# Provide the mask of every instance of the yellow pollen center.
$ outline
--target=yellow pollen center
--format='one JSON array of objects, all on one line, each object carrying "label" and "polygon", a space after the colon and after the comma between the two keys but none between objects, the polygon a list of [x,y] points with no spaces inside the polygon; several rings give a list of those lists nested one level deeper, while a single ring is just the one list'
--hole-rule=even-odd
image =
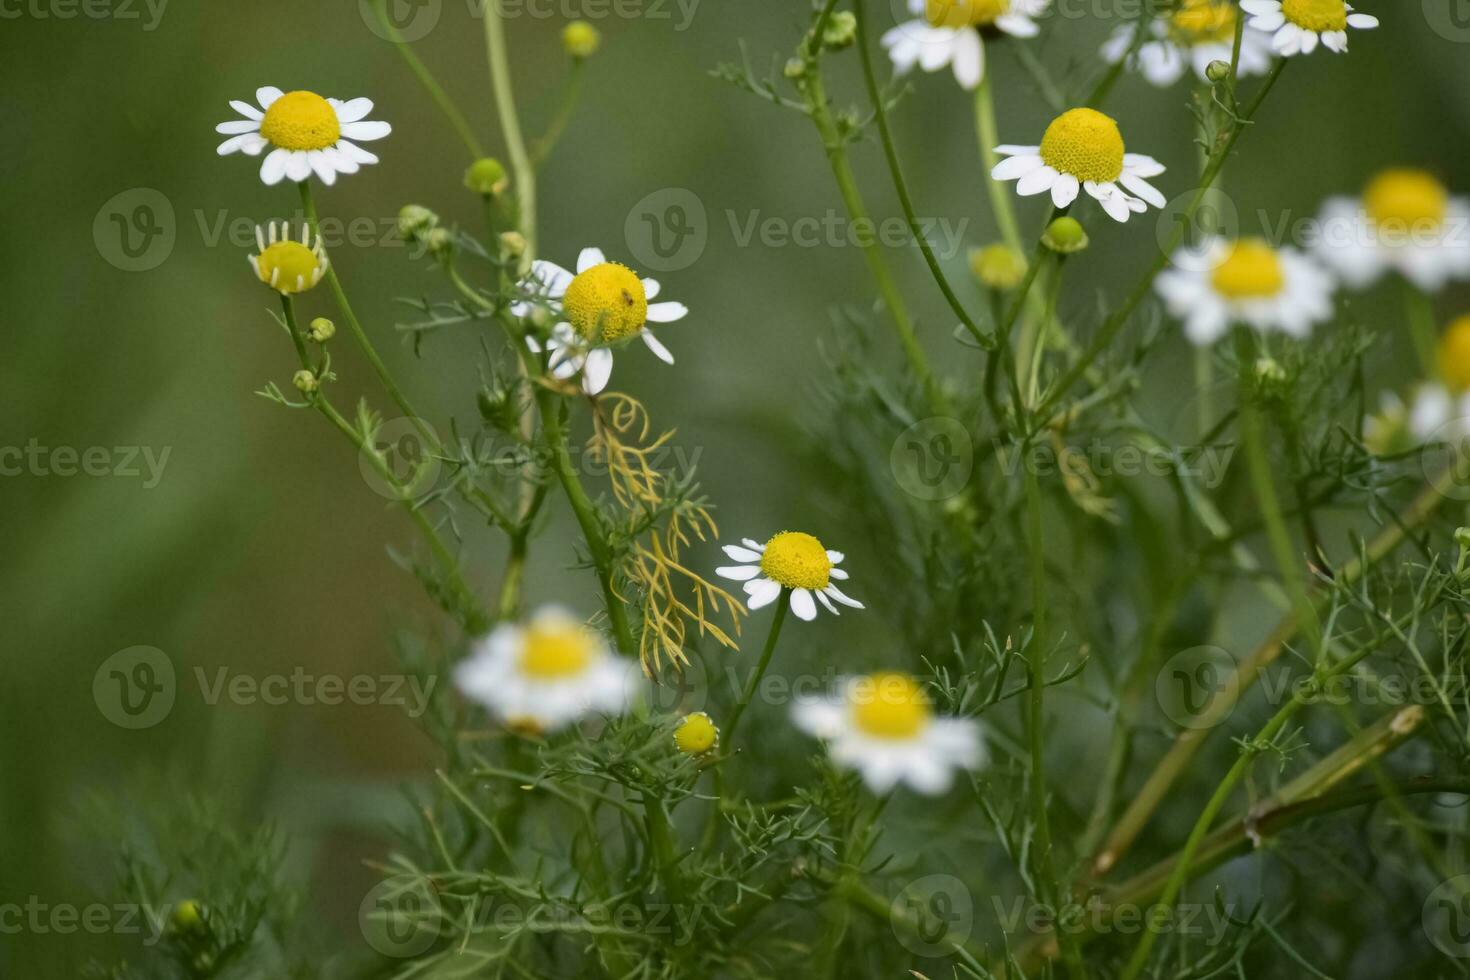
[{"label": "yellow pollen center", "polygon": [[559,625],[532,625],[526,630],[521,653],[521,668],[526,674],[536,678],[551,679],[573,676],[582,673],[591,663],[596,646],[593,636],[583,626]]},{"label": "yellow pollen center", "polygon": [[926,18],[929,24],[935,27],[962,28],[968,26],[984,27],[991,25],[1008,11],[1011,0],[926,0]]},{"label": "yellow pollen center", "polygon": [[1213,271],[1212,283],[1218,293],[1232,299],[1253,299],[1270,297],[1279,294],[1284,286],[1284,274],[1278,255],[1266,242],[1258,240],[1244,240],[1235,242],[1228,254]]},{"label": "yellow pollen center", "polygon": [[1381,228],[1402,232],[1441,227],[1446,216],[1449,198],[1446,188],[1428,172],[1412,169],[1391,169],[1381,173],[1372,180],[1364,194],[1364,205],[1370,219]]},{"label": "yellow pollen center", "polygon": [[1172,31],[1176,39],[1188,45],[1222,42],[1233,39],[1236,26],[1236,11],[1232,5],[1214,0],[1186,0],[1181,8],[1171,16]]},{"label": "yellow pollen center", "polygon": [[1304,29],[1316,32],[1342,31],[1347,29],[1347,12],[1345,0],[1284,0],[1281,11],[1289,21]]},{"label": "yellow pollen center", "polygon": [[876,738],[909,739],[921,733],[931,720],[929,703],[921,688],[910,678],[899,673],[872,674],[854,682],[851,692],[853,723],[863,733]]},{"label": "yellow pollen center", "polygon": [[800,532],[781,532],[768,541],[760,563],[761,570],[766,576],[784,587],[794,589],[823,589],[829,584],[832,563],[820,541],[812,535]]},{"label": "yellow pollen center", "polygon": [[258,257],[257,264],[261,280],[282,293],[293,294],[311,288],[315,283],[315,277],[320,261],[315,253],[302,243],[286,240],[269,245]]},{"label": "yellow pollen center", "polygon": [[291,150],[305,151],[323,149],[334,145],[341,136],[340,122],[334,109],[323,97],[309,91],[293,91],[278,98],[266,111],[259,132],[275,146]]},{"label": "yellow pollen center", "polygon": [[1440,373],[1446,385],[1456,392],[1470,390],[1470,315],[1461,317],[1450,324],[1440,339],[1437,359]]},{"label": "yellow pollen center", "polygon": [[1076,108],[1068,111],[1057,117],[1048,127],[1040,146],[1040,155],[1045,163],[1061,173],[1070,174],[1081,180],[1105,183],[1116,180],[1122,174],[1125,146],[1116,122],[1110,117],[1089,108]]},{"label": "yellow pollen center", "polygon": [[695,712],[686,716],[675,730],[674,739],[677,749],[682,753],[688,755],[699,755],[707,752],[715,746],[718,740],[718,730],[707,713]]},{"label": "yellow pollen center", "polygon": [[582,338],[594,343],[615,342],[637,334],[646,324],[648,309],[647,296],[642,282],[630,269],[618,263],[605,262],[576,275],[568,287],[563,300],[563,310],[568,320]]}]

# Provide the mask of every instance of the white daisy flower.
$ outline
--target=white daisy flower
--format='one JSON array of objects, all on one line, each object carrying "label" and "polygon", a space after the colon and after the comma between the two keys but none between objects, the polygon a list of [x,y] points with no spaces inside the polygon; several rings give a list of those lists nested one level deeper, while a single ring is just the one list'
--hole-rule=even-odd
[{"label": "white daisy flower", "polygon": [[236,99],[229,104],[244,118],[225,122],[216,127],[217,132],[230,136],[216,151],[223,156],[239,151],[254,157],[273,146],[261,164],[260,176],[266,185],[275,185],[285,177],[300,183],[315,173],[326,185],[334,184],[337,174],[355,173],[361,165],[378,163],[378,157],[355,144],[354,140],[370,141],[386,137],[392,131],[389,123],[365,120],[374,103],[365,97],[344,101],[326,98],[308,91],[283,92],[278,88],[265,86],[255,92],[260,108]]},{"label": "white daisy flower", "polygon": [[933,72],[950,65],[959,84],[966,89],[974,90],[985,76],[984,49],[980,32],[988,30],[1023,38],[1035,37],[1040,31],[1034,19],[1045,13],[1052,0],[908,0],[909,11],[919,18],[902,23],[883,34],[881,43],[888,51],[898,75],[907,74],[917,63],[925,72]]},{"label": "white daisy flower", "polygon": [[845,595],[834,582],[848,579],[847,572],[837,567],[844,559],[843,553],[825,549],[819,540],[810,534],[788,531],[776,534],[763,545],[749,538],[743,539],[740,546],[730,545],[722,547],[728,558],[745,564],[717,568],[715,573],[727,579],[743,582],[749,608],[756,611],[776,600],[784,589],[791,590],[790,608],[801,619],[811,621],[817,617],[817,600],[832,614],[840,615],[834,602],[858,609],[865,608],[862,603]]},{"label": "white daisy flower", "polygon": [[329,264],[320,234],[313,245],[310,227],[303,223],[301,242],[289,239],[290,229],[288,222],[282,221],[279,226],[273,221],[264,229],[257,225],[256,236],[259,253],[246,257],[259,280],[284,295],[293,295],[310,289],[319,283]]},{"label": "white daisy flower", "polygon": [[[579,255],[576,274],[545,260],[534,261],[530,277],[520,285],[529,298],[511,305],[512,315],[527,317],[538,302],[548,305],[563,321],[557,323],[543,348],[551,353],[547,365],[556,379],[567,379],[581,372],[584,391],[594,396],[606,387],[614,364],[611,347],[637,335],[660,360],[672,365],[675,357],[654,335],[648,324],[676,322],[686,316],[689,309],[681,302],[649,302],[661,293],[658,280],[638,277],[628,266],[608,261],[600,248],[584,248]],[[534,352],[541,353],[544,345],[529,336],[526,343]]]},{"label": "white daisy flower", "polygon": [[792,717],[797,727],[826,742],[831,760],[840,767],[857,770],[872,792],[883,795],[902,782],[926,796],[946,793],[952,784],[954,769],[977,769],[987,761],[979,725],[973,720],[934,716],[928,699],[918,684],[905,675],[889,673],[841,679],[834,694],[823,698],[801,698],[795,704]]},{"label": "white daisy flower", "polygon": [[510,728],[538,733],[554,731],[592,713],[619,714],[627,710],[638,689],[638,673],[635,664],[613,653],[603,639],[563,608],[548,605],[539,609],[526,625],[501,624],[477,645],[475,652],[455,667],[454,682],[465,696],[482,705]]},{"label": "white daisy flower", "polygon": [[1090,108],[1075,108],[1057,117],[1048,127],[1039,146],[1001,145],[995,150],[1008,158],[992,169],[991,178],[1001,181],[1017,180],[1017,193],[1026,197],[1049,192],[1056,207],[1063,208],[1073,204],[1082,189],[1100,203],[1109,216],[1122,223],[1133,213],[1143,213],[1149,204],[1162,209],[1167,199],[1145,179],[1164,173],[1165,167],[1150,156],[1125,152],[1125,145],[1115,120]]},{"label": "white daisy flower", "polygon": [[1354,12],[1354,8],[1343,0],[1241,0],[1241,9],[1251,16],[1247,26],[1272,35],[1272,48],[1283,57],[1312,53],[1319,45],[1338,53],[1346,53],[1348,45],[1347,28],[1365,30],[1379,27],[1378,17]]},{"label": "white daisy flower", "polygon": [[1433,175],[1417,169],[1397,168],[1383,171],[1370,182],[1361,199],[1338,197],[1325,202],[1320,219],[1321,233],[1315,244],[1315,254],[1352,288],[1365,288],[1389,271],[1397,271],[1423,292],[1437,292],[1453,279],[1470,279],[1470,199],[1452,196]]},{"label": "white daisy flower", "polygon": [[1422,384],[1415,389],[1409,411],[1407,428],[1417,445],[1441,442],[1453,442],[1470,436],[1470,393],[1453,394],[1445,385],[1435,382]]},{"label": "white daisy flower", "polygon": [[[1102,58],[1110,64],[1116,64],[1127,57],[1129,69],[1141,73],[1149,83],[1159,87],[1173,86],[1191,67],[1200,81],[1209,81],[1206,70],[1215,60],[1229,64],[1233,59],[1237,12],[1235,6],[1226,0],[1186,0],[1172,13],[1149,21],[1147,29],[1150,36],[1133,51],[1140,24],[1128,24],[1118,27],[1101,49]],[[1252,29],[1243,31],[1238,68],[1239,77],[1266,75],[1273,61],[1269,35]]]},{"label": "white daisy flower", "polygon": [[1314,324],[1331,319],[1334,284],[1329,274],[1303,253],[1291,248],[1276,249],[1261,239],[1226,240],[1212,237],[1194,248],[1181,249],[1172,259],[1173,268],[1160,274],[1154,286],[1171,314],[1184,322],[1186,336],[1196,345],[1209,345],[1222,336],[1232,324],[1243,324],[1260,331],[1276,330],[1298,338],[1306,337]]}]

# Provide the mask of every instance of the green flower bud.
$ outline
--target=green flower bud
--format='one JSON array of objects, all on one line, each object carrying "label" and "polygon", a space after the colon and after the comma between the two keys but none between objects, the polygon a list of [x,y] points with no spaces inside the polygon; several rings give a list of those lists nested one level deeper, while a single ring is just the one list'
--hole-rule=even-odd
[{"label": "green flower bud", "polygon": [[569,23],[562,32],[563,46],[568,55],[579,60],[592,56],[599,49],[601,41],[600,32],[592,25],[585,21],[580,20]]},{"label": "green flower bud", "polygon": [[1262,357],[1257,360],[1255,367],[1256,375],[1263,387],[1278,386],[1285,383],[1288,377],[1286,370],[1280,363],[1273,358],[1267,357]]},{"label": "green flower bud", "polygon": [[806,68],[805,62],[799,58],[790,58],[783,67],[783,73],[786,78],[791,80],[795,80],[801,78],[805,74]]},{"label": "green flower bud", "polygon": [[1080,222],[1073,218],[1064,216],[1056,219],[1049,225],[1042,237],[1042,241],[1045,246],[1058,254],[1070,255],[1088,248],[1089,238]]},{"label": "green flower bud", "polygon": [[509,187],[509,179],[503,165],[496,158],[483,158],[474,162],[465,173],[464,182],[467,188],[483,196],[499,196]]},{"label": "green flower bud", "polygon": [[1454,539],[1460,548],[1466,550],[1470,550],[1470,527],[1461,526],[1456,529],[1454,533]]},{"label": "green flower bud", "polygon": [[1228,62],[1221,60],[1214,60],[1209,63],[1206,69],[1206,76],[1209,81],[1216,84],[1223,82],[1230,77],[1230,66]]},{"label": "green flower bud", "polygon": [[413,240],[426,233],[438,225],[439,217],[433,212],[426,208],[416,205],[407,205],[400,210],[398,217],[398,230],[401,237],[406,240]]},{"label": "green flower bud", "polygon": [[853,12],[847,11],[838,11],[829,15],[823,35],[823,43],[825,47],[834,50],[842,50],[852,45],[856,39],[856,18]]},{"label": "green flower bud", "polygon": [[423,239],[430,254],[442,258],[450,254],[453,250],[455,243],[454,235],[447,229],[440,227],[435,227],[426,234]]},{"label": "green flower bud", "polygon": [[317,317],[310,322],[308,329],[308,336],[314,342],[323,344],[335,336],[335,324],[330,319],[323,317]]},{"label": "green flower bud", "polygon": [[320,386],[319,380],[312,371],[305,369],[300,369],[293,376],[292,383],[302,394],[309,394],[318,390]]},{"label": "green flower bud", "polygon": [[524,254],[528,246],[526,239],[520,232],[514,231],[502,232],[499,239],[503,253],[508,258],[518,258]]},{"label": "green flower bud", "polygon": [[180,902],[173,907],[169,919],[169,929],[176,934],[184,934],[197,932],[202,930],[204,926],[202,907],[199,902],[191,899]]},{"label": "green flower bud", "polygon": [[1007,291],[1017,288],[1024,280],[1028,267],[1026,258],[1005,244],[996,243],[983,248],[971,250],[969,254],[970,268],[978,280],[988,288],[1001,291]]}]

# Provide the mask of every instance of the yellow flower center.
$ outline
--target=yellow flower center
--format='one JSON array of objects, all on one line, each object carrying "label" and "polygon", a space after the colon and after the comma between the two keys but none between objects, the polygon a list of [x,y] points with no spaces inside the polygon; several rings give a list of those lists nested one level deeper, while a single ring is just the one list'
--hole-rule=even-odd
[{"label": "yellow flower center", "polygon": [[1283,0],[1282,12],[1289,21],[1304,29],[1315,32],[1342,31],[1347,28],[1347,13],[1345,0]]},{"label": "yellow flower center", "polygon": [[1077,108],[1065,112],[1049,125],[1040,146],[1040,154],[1044,162],[1059,172],[1074,175],[1080,180],[1104,183],[1116,180],[1122,174],[1125,146],[1116,122],[1110,117],[1089,108]]},{"label": "yellow flower center", "polygon": [[684,718],[674,732],[674,739],[677,749],[682,753],[688,755],[701,755],[715,747],[718,741],[719,732],[709,715],[703,712],[694,712]]},{"label": "yellow flower center", "polygon": [[532,624],[525,632],[521,653],[521,668],[527,675],[542,679],[556,679],[580,674],[591,664],[596,648],[596,641],[590,631],[580,625],[555,623],[551,624]]},{"label": "yellow flower center", "polygon": [[1170,23],[1174,37],[1184,44],[1191,45],[1222,42],[1233,39],[1236,27],[1236,11],[1233,5],[1215,0],[1185,0],[1181,8],[1172,15]]},{"label": "yellow flower center", "polygon": [[300,242],[285,240],[269,245],[258,257],[256,262],[261,280],[283,294],[295,294],[311,288],[317,281],[317,272],[322,260],[309,248]]},{"label": "yellow flower center", "polygon": [[563,310],[569,322],[583,338],[594,343],[619,341],[638,333],[646,323],[648,308],[646,292],[639,277],[620,263],[605,262],[576,275],[568,287],[563,300]]},{"label": "yellow flower center", "polygon": [[341,136],[340,122],[334,109],[323,97],[309,91],[293,91],[278,98],[265,113],[260,126],[260,133],[275,146],[291,150],[305,151],[323,149],[334,145]]},{"label": "yellow flower center", "polygon": [[1429,173],[1420,170],[1403,168],[1386,170],[1375,177],[1364,193],[1364,205],[1370,219],[1382,229],[1401,232],[1429,228],[1436,229],[1442,225],[1447,213],[1449,196],[1445,187]]},{"label": "yellow flower center", "polygon": [[934,27],[962,28],[968,26],[982,27],[991,25],[1008,11],[1011,0],[926,0],[926,19]]},{"label": "yellow flower center", "polygon": [[832,565],[821,542],[813,536],[802,532],[780,532],[767,542],[760,565],[764,574],[784,587],[794,589],[823,589],[829,584]]},{"label": "yellow flower center", "polygon": [[1440,374],[1447,386],[1458,392],[1470,389],[1470,315],[1461,317],[1450,324],[1440,339],[1437,358]]},{"label": "yellow flower center", "polygon": [[1232,299],[1251,299],[1271,297],[1280,293],[1284,285],[1284,274],[1278,254],[1265,242],[1260,240],[1244,240],[1234,243],[1228,254],[1213,271],[1212,280],[1216,292]]},{"label": "yellow flower center", "polygon": [[921,689],[910,677],[894,672],[866,676],[856,681],[850,691],[854,724],[863,733],[872,737],[894,739],[911,739],[921,733],[931,720],[929,701]]}]

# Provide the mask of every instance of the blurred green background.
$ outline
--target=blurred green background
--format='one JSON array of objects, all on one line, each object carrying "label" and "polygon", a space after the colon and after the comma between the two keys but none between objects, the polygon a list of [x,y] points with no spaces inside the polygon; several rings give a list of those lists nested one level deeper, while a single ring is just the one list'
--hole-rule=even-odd
[{"label": "blurred green background", "polygon": [[[97,476],[29,472],[0,478],[6,559],[0,573],[0,902],[86,903],[110,884],[107,844],[73,817],[89,794],[145,792],[144,772],[172,771],[179,783],[225,793],[249,821],[275,819],[290,833],[317,920],[350,941],[360,898],[375,877],[361,862],[386,850],[398,782],[421,776],[434,758],[410,721],[392,707],[206,705],[192,672],[373,674],[393,671],[392,627],[445,628],[385,548],[413,549],[412,527],[361,478],[354,456],[317,416],[283,409],[251,394],[269,380],[288,386],[293,357],[228,226],[299,215],[294,188],[261,186],[254,159],[215,156],[215,127],[261,84],[372,98],[395,133],[372,147],[382,162],[317,193],[323,217],[366,221],[372,243],[338,245],[332,257],[368,330],[417,404],[439,425],[474,416],[479,339],[468,326],[434,335],[416,358],[393,329],[413,316],[395,297],[449,295],[436,271],[388,234],[400,205],[419,202],[476,231],[479,204],[461,185],[465,151],[389,43],[373,33],[356,3],[167,4],[159,17],[139,3],[91,17],[62,0],[3,5],[0,291],[5,297],[0,347],[0,447],[105,447],[116,469],[135,446],[166,462],[154,486],[147,473]],[[631,18],[604,5],[557,0],[509,20],[518,98],[528,130],[539,134],[555,109],[567,66],[558,35],[570,15],[587,14],[606,35],[568,133],[542,173],[542,254],[569,266],[585,244],[636,264],[625,236],[635,204],[662,189],[687,188],[703,204],[707,245],[692,265],[657,276],[693,313],[661,334],[679,359],[670,370],[639,348],[620,355],[613,386],[636,393],[697,461],[727,539],[806,527],[847,552],[853,592],[873,610],[811,632],[809,656],[875,665],[904,642],[877,568],[810,438],[831,303],[867,301],[874,291],[855,247],[741,244],[737,232],[751,220],[822,218],[841,206],[811,124],[708,75],[744,41],[754,65],[777,71],[807,23],[802,2],[646,4]],[[1225,177],[1248,231],[1256,209],[1310,218],[1325,195],[1354,191],[1381,165],[1425,165],[1462,193],[1470,188],[1470,30],[1456,43],[1430,27],[1417,4],[1364,4],[1385,26],[1353,37],[1350,56],[1315,55],[1291,66]],[[895,122],[919,213],[962,227],[966,246],[993,240],[968,99],[946,74],[918,77]],[[502,155],[477,19],[462,0],[401,10],[440,19],[416,45],[494,154]],[[93,702],[93,675],[112,653],[138,644],[165,650],[180,674],[179,700],[166,721],[142,732],[113,726]],[[1158,90],[1127,77],[1110,103],[1130,145],[1171,165],[1158,184],[1172,197],[1194,186],[1188,87]],[[1090,214],[1094,249],[1074,266],[1066,304],[1079,313],[1124,287],[1155,249],[1153,217],[1119,227]],[[1077,92],[1092,78],[1095,48],[1132,4],[1098,4],[1083,17],[1052,18],[1036,51]],[[574,571],[570,517],[563,510],[533,545],[527,595],[595,610],[592,578]],[[890,252],[937,363],[963,384],[975,355],[955,350],[949,317],[912,247]],[[1049,114],[1011,52],[991,47],[1002,140],[1037,143]],[[74,936],[0,935],[0,973],[44,977],[89,945]],[[114,216],[132,214],[150,188],[163,235],[128,272]],[[350,343],[336,344],[339,406],[364,393],[388,410]],[[853,150],[875,216],[898,214],[872,141]],[[467,552],[473,582],[492,595],[501,546],[485,536]],[[834,98],[843,106],[863,101],[853,52],[832,57]],[[1384,385],[1412,376],[1406,337],[1375,352]],[[1163,419],[1189,400],[1182,367],[1148,395]],[[1387,289],[1354,301],[1363,320],[1399,316]],[[299,304],[304,317],[333,313],[324,289]],[[1470,309],[1464,290],[1441,297],[1443,317]],[[718,563],[710,546],[692,558],[702,568]],[[945,261],[964,280],[964,250]],[[879,6],[874,33],[894,18]]]}]

